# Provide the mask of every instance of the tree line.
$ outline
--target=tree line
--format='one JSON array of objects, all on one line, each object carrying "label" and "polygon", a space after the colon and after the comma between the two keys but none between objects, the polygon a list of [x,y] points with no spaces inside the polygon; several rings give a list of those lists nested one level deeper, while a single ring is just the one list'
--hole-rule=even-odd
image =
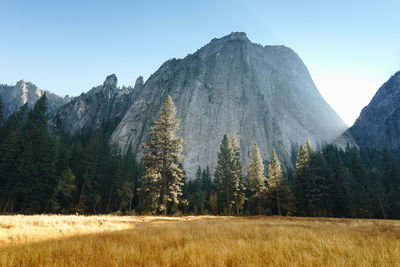
[{"label": "tree line", "polygon": [[87,130],[75,135],[63,134],[59,136],[51,136],[47,130],[47,100],[44,94],[29,111],[26,104],[6,119],[2,119],[0,98],[0,174],[0,213],[59,213],[64,214],[79,213],[86,214],[105,213],[128,214],[161,214],[166,215],[187,214],[200,215],[204,214],[225,215],[267,215],[378,218],[400,218],[400,169],[399,160],[385,148],[381,151],[373,150],[360,150],[352,146],[344,150],[330,144],[315,152],[309,140],[299,146],[293,157],[293,169],[282,166],[276,153],[272,150],[270,159],[263,159],[256,143],[252,146],[246,173],[241,158],[238,139],[235,134],[223,136],[216,159],[216,169],[198,167],[195,178],[188,180],[182,167],[182,138],[175,136],[180,122],[175,118],[176,109],[171,97],[167,97],[158,118],[154,120],[142,162],[137,160],[131,148],[124,154],[108,142],[113,126],[92,130]]}]

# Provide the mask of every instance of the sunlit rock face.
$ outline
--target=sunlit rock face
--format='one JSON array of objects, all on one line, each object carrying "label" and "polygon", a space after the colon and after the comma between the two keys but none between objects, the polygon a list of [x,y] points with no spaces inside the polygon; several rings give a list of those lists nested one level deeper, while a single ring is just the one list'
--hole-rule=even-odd
[{"label": "sunlit rock face", "polygon": [[391,151],[397,154],[400,154],[400,72],[397,72],[379,89],[371,101],[362,111],[359,117],[351,128],[346,131],[344,135],[349,136],[356,142],[359,147],[376,149],[380,150],[386,147]]},{"label": "sunlit rock face", "polygon": [[50,92],[39,89],[35,84],[22,80],[17,82],[15,86],[4,85],[0,85],[0,94],[2,98],[3,106],[3,112],[5,119],[14,112],[18,110],[21,106],[27,103],[29,108],[32,108],[38,99],[45,93],[47,97],[48,112],[50,116],[61,106],[69,101],[69,97],[65,97],[63,98],[54,94]]},{"label": "sunlit rock face", "polygon": [[166,62],[149,78],[136,96],[133,103],[112,135],[112,142],[117,144],[125,152],[131,145],[140,158],[144,153],[143,143],[149,139],[148,133],[155,117],[156,118],[167,95],[171,96],[177,108],[177,116],[181,122],[177,135],[184,138],[183,163],[187,176],[193,179],[197,166],[214,168],[219,147],[224,134],[235,133],[240,141],[241,154],[246,167],[252,143],[257,142],[264,157],[267,161],[273,148],[279,157],[287,166],[291,166],[290,156],[293,148],[308,138],[315,144],[329,142],[347,129],[345,124],[321,96],[314,84],[305,65],[294,51],[284,46],[263,46],[250,42],[245,33],[234,33],[219,39],[214,39],[196,52],[182,59],[173,59]]},{"label": "sunlit rock face", "polygon": [[127,87],[117,88],[117,76],[113,74],[106,77],[104,84],[93,88],[88,92],[83,93],[79,96],[74,98],[68,103],[60,108],[55,115],[51,119],[49,124],[50,128],[53,133],[62,132],[67,132],[72,134],[84,131],[92,131],[100,127],[106,127],[114,129],[118,124],[128,109],[132,104],[135,96],[135,92],[140,90],[143,85],[143,77],[138,77],[135,87]]}]

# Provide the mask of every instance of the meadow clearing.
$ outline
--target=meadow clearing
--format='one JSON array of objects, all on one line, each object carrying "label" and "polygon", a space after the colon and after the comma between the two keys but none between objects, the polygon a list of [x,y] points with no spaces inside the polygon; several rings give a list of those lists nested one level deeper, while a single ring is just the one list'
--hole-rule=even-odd
[{"label": "meadow clearing", "polygon": [[400,266],[400,221],[386,220],[311,218],[279,217],[220,217],[208,216],[168,217],[146,216],[66,216],[48,215],[26,216],[0,216],[0,266]]}]

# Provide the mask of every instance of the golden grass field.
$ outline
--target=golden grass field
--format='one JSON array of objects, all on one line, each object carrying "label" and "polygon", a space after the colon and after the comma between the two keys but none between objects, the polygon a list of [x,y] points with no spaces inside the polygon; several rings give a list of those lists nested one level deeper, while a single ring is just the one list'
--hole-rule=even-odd
[{"label": "golden grass field", "polygon": [[0,266],[400,266],[400,221],[380,220],[274,217],[215,217],[211,216],[165,217],[136,216],[132,217],[114,216],[22,216],[0,216]]}]

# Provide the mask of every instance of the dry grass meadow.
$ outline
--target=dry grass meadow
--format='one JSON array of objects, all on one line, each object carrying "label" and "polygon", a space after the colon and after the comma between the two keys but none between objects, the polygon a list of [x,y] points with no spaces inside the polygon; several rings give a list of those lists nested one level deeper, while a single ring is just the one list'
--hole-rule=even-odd
[{"label": "dry grass meadow", "polygon": [[164,217],[80,216],[41,216],[0,216],[0,266],[187,266],[400,266],[400,221],[277,217],[252,217],[244,218],[204,216],[194,217]]}]

